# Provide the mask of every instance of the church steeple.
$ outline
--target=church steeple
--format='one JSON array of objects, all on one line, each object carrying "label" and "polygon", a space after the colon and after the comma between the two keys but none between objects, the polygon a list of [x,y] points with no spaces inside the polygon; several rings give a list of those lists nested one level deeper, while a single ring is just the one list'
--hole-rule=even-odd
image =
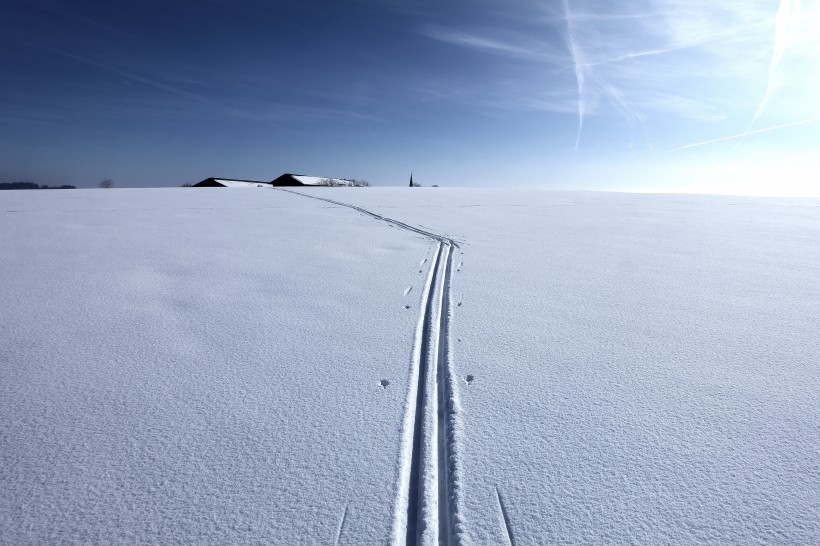
[{"label": "church steeple", "polygon": [[411,171],[409,187],[414,187],[413,178],[412,172]]}]

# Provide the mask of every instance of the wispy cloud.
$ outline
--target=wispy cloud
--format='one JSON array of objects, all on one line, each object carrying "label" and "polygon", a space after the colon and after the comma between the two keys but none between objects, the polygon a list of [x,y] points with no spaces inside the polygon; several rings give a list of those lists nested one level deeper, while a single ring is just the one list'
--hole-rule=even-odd
[{"label": "wispy cloud", "polygon": [[441,42],[474,50],[499,55],[523,59],[555,61],[562,58],[554,52],[547,50],[541,45],[531,44],[527,45],[512,43],[511,41],[456,29],[435,25],[425,25],[419,30],[423,35]]},{"label": "wispy cloud", "polygon": [[200,102],[208,105],[217,107],[225,112],[237,115],[244,115],[243,113],[221,104],[206,96],[195,93],[142,76],[89,58],[45,45],[31,42],[27,40],[19,40],[26,45],[37,48],[111,73],[116,74],[130,81],[141,83],[182,97]]},{"label": "wispy cloud", "polygon": [[820,117],[816,117],[807,119],[755,130],[749,131],[745,131],[741,133],[724,137],[698,142],[676,147],[665,151],[666,152],[671,152],[699,147],[715,143],[743,138],[747,136],[775,131],[798,126],[811,124],[820,122]]},{"label": "wispy cloud", "polygon": [[657,56],[689,49],[700,47],[707,44],[716,42],[721,40],[732,39],[733,35],[728,33],[721,36],[716,36],[705,38],[689,43],[675,44],[665,47],[654,49],[624,53],[615,57],[592,61],[585,64],[584,67],[595,67],[643,58]]},{"label": "wispy cloud", "polygon": [[574,151],[578,152],[586,111],[585,82],[586,78],[585,69],[585,60],[577,42],[575,32],[575,24],[569,4],[569,0],[563,0],[563,5],[566,28],[567,43],[571,56],[574,68],[577,85],[578,97],[577,111],[578,109],[578,128]]},{"label": "wispy cloud", "polygon": [[[574,73],[578,93],[576,152],[588,117],[617,111],[629,124],[670,122],[670,115],[681,119],[708,122],[742,116],[742,111],[756,104],[753,94],[755,75],[760,74],[768,58],[766,44],[774,16],[765,0],[726,0],[717,4],[701,0],[648,0],[638,6],[612,8],[611,4],[598,0],[562,0],[559,10],[566,29],[567,63],[564,67]],[[755,121],[770,100],[780,78],[776,73],[788,44],[794,41],[796,18],[800,17],[800,0],[781,0],[776,27],[777,44],[769,63],[768,90],[755,115]]]},{"label": "wispy cloud", "polygon": [[577,113],[577,101],[573,94],[558,90],[546,90],[541,86],[527,84],[523,86],[517,82],[500,82],[477,86],[454,85],[449,82],[426,82],[422,84],[415,84],[411,86],[412,93],[426,101],[446,101],[474,107],[488,116],[493,117],[493,113],[516,112],[539,112],[571,115]]},{"label": "wispy cloud", "polygon": [[794,22],[799,21],[801,14],[801,0],[781,0],[776,17],[774,37],[774,46],[768,70],[766,89],[763,97],[746,130],[748,132],[761,115],[772,96],[777,86],[776,75],[793,34]]},{"label": "wispy cloud", "polygon": [[[644,126],[643,134],[662,139],[693,134],[698,128],[714,133],[714,124],[744,124],[735,128],[739,134],[753,111],[749,132],[765,112],[771,126],[783,125],[777,121],[807,118],[820,111],[815,98],[820,92],[820,74],[813,68],[820,63],[820,37],[815,30],[820,22],[820,0],[781,0],[772,4],[772,0],[643,0],[630,4],[614,4],[606,0],[565,0],[542,5],[542,11],[525,10],[528,20],[501,18],[493,26],[473,19],[460,22],[461,27],[429,25],[422,33],[432,39],[486,55],[531,61],[534,68],[509,62],[504,75],[512,74],[511,66],[520,66],[518,92],[495,81],[452,98],[472,104],[507,109],[512,102],[550,112],[566,112],[568,98],[573,96],[575,124],[574,147],[578,153],[592,118],[606,119],[605,124],[623,123],[625,127]],[[476,12],[500,6],[500,1],[484,0],[477,4]],[[767,84],[761,100],[761,82]],[[647,136],[646,147],[654,148]]]},{"label": "wispy cloud", "polygon": [[633,123],[642,123],[645,119],[645,115],[639,112],[634,105],[629,101],[621,90],[606,82],[603,85],[604,90],[612,100],[616,107],[626,119]]},{"label": "wispy cloud", "polygon": [[136,41],[141,39],[141,38],[120,28],[107,24],[96,18],[85,15],[75,10],[69,9],[59,2],[47,2],[39,5],[42,9],[55,15],[61,18],[69,19],[87,26],[93,28],[95,32],[101,32]]},{"label": "wispy cloud", "polygon": [[[328,120],[351,119],[366,121],[380,121],[378,117],[369,112],[361,112],[352,107],[312,106],[304,104],[288,104],[267,99],[261,100],[249,97],[243,103],[244,108],[238,108],[224,102],[213,96],[190,91],[179,86],[170,84],[153,77],[148,77],[129,70],[125,70],[112,64],[67,51],[54,48],[44,44],[39,44],[19,38],[18,42],[98,69],[119,76],[128,82],[136,82],[162,91],[168,94],[184,99],[186,103],[204,105],[211,116],[216,112],[233,118],[249,120],[273,126],[278,129],[293,133],[284,122],[293,121],[319,122]],[[164,106],[156,102],[153,107],[157,109],[158,114],[171,115],[179,111],[179,104]],[[188,81],[184,77],[176,75],[171,80],[191,84],[212,92],[213,86],[197,81]],[[147,105],[139,105],[138,110],[145,114]],[[335,95],[326,101],[331,103],[333,98],[340,99]]]},{"label": "wispy cloud", "polygon": [[[551,13],[530,14],[530,25],[518,21],[514,32],[499,23],[499,28],[475,25],[479,30],[467,31],[439,25],[428,25],[422,29],[422,34],[435,40],[486,54],[528,60],[541,64],[544,73],[560,76],[547,83],[549,92],[562,88],[571,82],[559,75],[565,69],[571,72],[576,102],[574,112],[577,119],[575,146],[579,149],[588,116],[615,111],[630,123],[645,123],[654,114],[687,116],[696,112],[684,109],[691,104],[699,111],[709,110],[707,106],[700,107],[699,102],[720,101],[711,91],[697,96],[698,84],[712,77],[726,77],[726,71],[717,65],[718,57],[731,55],[726,50],[737,51],[736,42],[760,26],[759,10],[741,10],[739,0],[726,0],[733,7],[712,7],[703,0],[647,0],[641,9],[619,7],[615,10],[610,3],[599,0],[562,0]],[[681,100],[666,100],[668,96],[676,93]],[[555,44],[556,33],[563,38],[563,44]],[[531,80],[535,71],[521,77]],[[652,113],[653,105],[661,109]],[[540,22],[539,30],[533,29]]]}]

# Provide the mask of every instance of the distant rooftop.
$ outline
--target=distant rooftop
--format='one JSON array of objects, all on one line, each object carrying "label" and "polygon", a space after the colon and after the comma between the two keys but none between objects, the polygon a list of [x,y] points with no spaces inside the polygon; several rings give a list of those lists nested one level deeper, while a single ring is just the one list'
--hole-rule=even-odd
[{"label": "distant rooftop", "polygon": [[194,187],[270,187],[272,183],[268,182],[234,179],[217,178],[208,178],[194,185]]}]

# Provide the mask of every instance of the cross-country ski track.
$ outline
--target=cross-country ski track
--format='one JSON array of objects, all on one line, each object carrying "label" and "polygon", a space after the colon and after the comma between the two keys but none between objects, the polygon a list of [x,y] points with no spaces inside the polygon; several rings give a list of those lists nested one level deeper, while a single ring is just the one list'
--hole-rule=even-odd
[{"label": "cross-country ski track", "polygon": [[410,389],[407,394],[403,427],[398,493],[392,531],[392,543],[425,546],[458,544],[462,528],[460,504],[458,441],[461,429],[457,380],[453,365],[449,323],[452,317],[451,298],[451,277],[453,269],[453,251],[460,246],[454,239],[395,220],[354,205],[284,189],[278,190],[346,207],[395,227],[434,239],[437,243],[421,296],[420,313],[412,352]]}]

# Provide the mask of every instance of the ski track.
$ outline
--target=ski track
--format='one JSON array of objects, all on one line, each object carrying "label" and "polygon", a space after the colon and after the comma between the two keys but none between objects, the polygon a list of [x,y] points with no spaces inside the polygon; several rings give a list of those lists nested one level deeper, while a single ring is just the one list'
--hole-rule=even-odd
[{"label": "ski track", "polygon": [[458,439],[461,426],[456,376],[453,364],[449,328],[452,312],[450,305],[451,279],[454,245],[440,242],[436,249],[423,296],[423,308],[413,363],[417,380],[414,405],[408,405],[408,416],[413,414],[412,441],[405,444],[404,457],[409,459],[409,473],[403,477],[399,488],[407,491],[406,495],[400,494],[398,498],[408,504],[399,503],[396,531],[393,542],[415,545],[457,544],[461,543],[460,506],[461,497],[458,458]]},{"label": "ski track", "polygon": [[456,239],[425,230],[385,216],[373,212],[365,208],[327,198],[320,197],[282,188],[272,188],[277,191],[286,192],[304,197],[318,200],[344,207],[349,208],[380,221],[386,222],[393,227],[397,227],[404,230],[410,231],[449,245],[460,248]]},{"label": "ski track", "polygon": [[510,546],[515,546],[515,541],[506,507],[498,487],[496,487],[495,490],[497,499],[503,522],[505,529],[506,535],[509,542]]},{"label": "ski track", "polygon": [[346,505],[338,526],[335,543],[333,543],[337,546],[340,544],[340,540],[343,532],[349,509],[349,505],[350,504]]},{"label": "ski track", "polygon": [[[274,189],[348,208],[397,228],[428,237],[437,243],[421,296],[419,317],[412,351],[409,386],[402,429],[402,442],[394,519],[391,540],[393,544],[420,545],[424,546],[461,544],[461,498],[458,457],[458,440],[462,426],[459,411],[460,406],[449,335],[452,312],[450,301],[454,249],[461,247],[454,239],[395,220],[354,205],[282,188]],[[337,543],[343,529],[347,513],[347,507],[339,526]]]}]

